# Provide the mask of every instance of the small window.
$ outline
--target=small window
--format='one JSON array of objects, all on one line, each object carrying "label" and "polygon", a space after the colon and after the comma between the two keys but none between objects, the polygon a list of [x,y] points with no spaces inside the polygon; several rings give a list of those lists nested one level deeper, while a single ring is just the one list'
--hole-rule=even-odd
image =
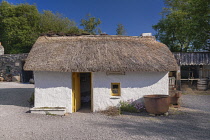
[{"label": "small window", "polygon": [[111,83],[111,95],[114,96],[120,96],[120,83]]},{"label": "small window", "polygon": [[11,70],[11,66],[6,66],[6,74],[10,74]]}]

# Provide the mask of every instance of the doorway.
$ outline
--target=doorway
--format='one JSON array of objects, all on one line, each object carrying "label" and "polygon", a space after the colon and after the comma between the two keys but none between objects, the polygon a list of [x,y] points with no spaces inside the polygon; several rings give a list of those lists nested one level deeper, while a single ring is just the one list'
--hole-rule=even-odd
[{"label": "doorway", "polygon": [[81,111],[82,112],[90,112],[92,109],[92,83],[91,85],[92,78],[91,78],[92,76],[90,72],[86,73],[73,72],[72,75],[72,108],[73,112]]},{"label": "doorway", "polygon": [[23,68],[23,67],[25,63],[25,61],[22,61],[21,64],[22,67],[21,72],[21,81],[22,83],[26,83],[30,81],[30,79],[34,79],[33,76],[34,78],[33,74],[33,71],[25,71]]}]

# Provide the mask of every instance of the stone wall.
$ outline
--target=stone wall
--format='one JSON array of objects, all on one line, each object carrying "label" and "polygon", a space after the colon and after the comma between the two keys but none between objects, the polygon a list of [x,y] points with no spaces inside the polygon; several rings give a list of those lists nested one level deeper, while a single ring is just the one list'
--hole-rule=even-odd
[{"label": "stone wall", "polygon": [[17,81],[21,81],[21,77],[23,68],[23,66],[28,55],[28,53],[24,53],[22,54],[8,54],[0,55],[0,77],[3,77],[5,80],[8,75],[12,75],[13,77],[13,81],[14,79],[14,77]]}]

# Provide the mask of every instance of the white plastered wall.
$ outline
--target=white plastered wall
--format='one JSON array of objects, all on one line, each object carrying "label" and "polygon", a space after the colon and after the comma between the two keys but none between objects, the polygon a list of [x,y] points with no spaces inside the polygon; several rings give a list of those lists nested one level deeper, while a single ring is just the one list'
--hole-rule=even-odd
[{"label": "white plastered wall", "polygon": [[67,108],[67,112],[71,113],[72,111],[72,75],[71,73],[63,72],[46,72],[36,71],[35,73],[34,71],[35,85],[35,107],[65,107]]},{"label": "white plastered wall", "polygon": [[[104,72],[93,73],[93,112],[103,110],[110,106],[115,106],[119,105],[119,101],[126,101],[131,99],[136,100],[142,100],[142,99],[144,95],[155,94],[164,94],[168,95],[168,72],[128,72],[127,71],[125,75],[108,75]],[[111,83],[120,83],[121,89],[121,96],[111,96]]]}]

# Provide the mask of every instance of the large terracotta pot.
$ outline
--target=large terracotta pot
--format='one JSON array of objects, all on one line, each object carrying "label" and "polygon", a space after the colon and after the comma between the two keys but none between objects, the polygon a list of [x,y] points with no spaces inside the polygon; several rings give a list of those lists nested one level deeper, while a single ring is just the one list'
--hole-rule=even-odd
[{"label": "large terracotta pot", "polygon": [[147,112],[151,114],[163,114],[167,112],[168,112],[170,103],[170,100],[169,95],[145,95],[144,98],[145,107]]},{"label": "large terracotta pot", "polygon": [[180,99],[182,92],[180,91],[174,91],[172,92],[171,90],[170,95],[170,104],[174,105],[172,106],[176,108],[180,107],[179,99]]}]

